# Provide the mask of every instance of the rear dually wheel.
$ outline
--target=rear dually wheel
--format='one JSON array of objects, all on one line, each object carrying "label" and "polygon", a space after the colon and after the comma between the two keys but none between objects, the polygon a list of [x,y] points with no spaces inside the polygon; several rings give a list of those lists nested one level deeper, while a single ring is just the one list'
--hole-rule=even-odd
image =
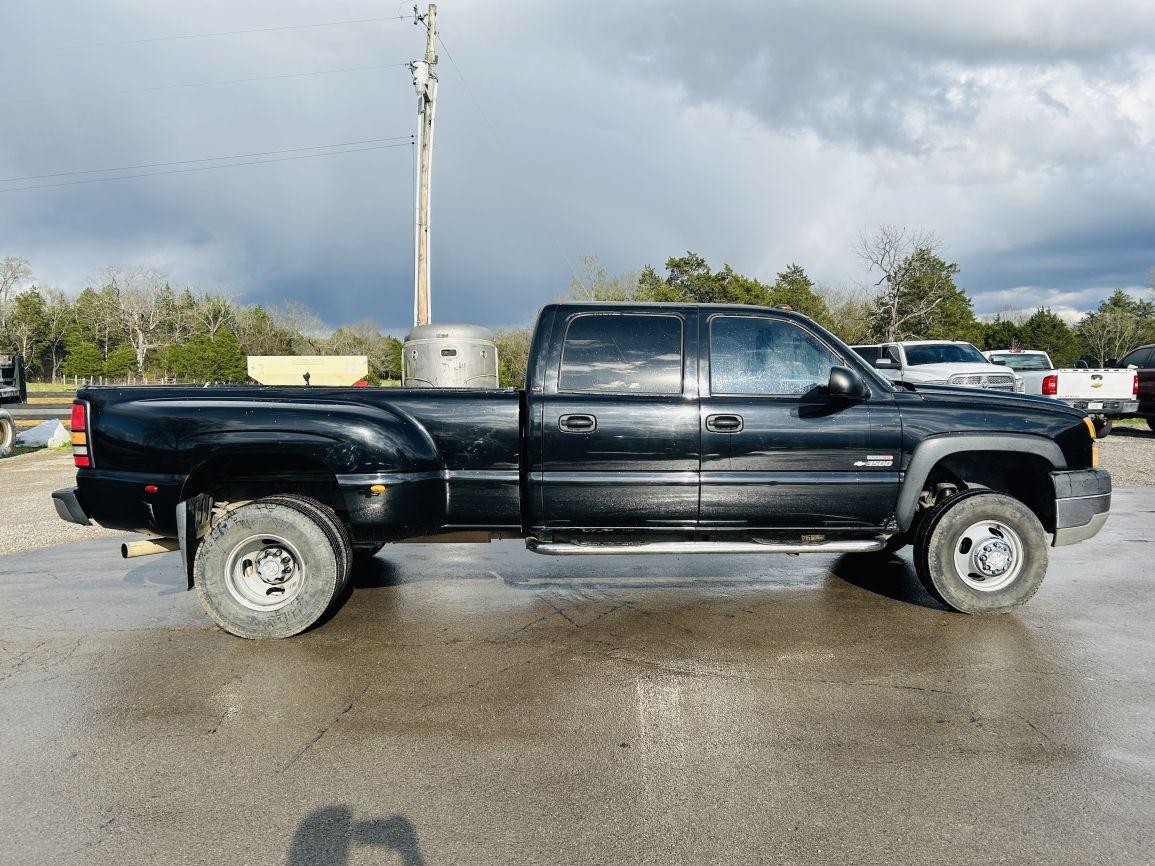
[{"label": "rear dually wheel", "polygon": [[216,524],[199,545],[194,562],[194,583],[205,612],[227,632],[249,639],[272,639],[288,637],[306,630],[324,615],[342,590],[347,562],[343,555],[340,539],[317,516],[291,503],[261,499],[236,509]]}]

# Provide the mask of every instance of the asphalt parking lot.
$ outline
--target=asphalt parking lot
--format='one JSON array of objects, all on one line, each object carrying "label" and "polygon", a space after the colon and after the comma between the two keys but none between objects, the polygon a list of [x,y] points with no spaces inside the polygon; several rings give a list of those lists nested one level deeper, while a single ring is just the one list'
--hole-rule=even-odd
[{"label": "asphalt parking lot", "polygon": [[601,558],[575,561],[533,556],[516,543],[388,548],[358,580],[358,590],[328,622],[297,640],[249,643],[213,630],[183,583],[176,555],[120,561],[115,539],[102,538],[0,557],[0,861],[87,863],[201,862],[282,863],[1149,862],[1155,846],[1155,761],[1151,551],[1155,488],[1118,489],[1111,520],[1097,540],[1053,552],[1051,575],[1034,602],[1015,615],[975,619],[942,611],[921,592],[906,561],[768,557]]}]

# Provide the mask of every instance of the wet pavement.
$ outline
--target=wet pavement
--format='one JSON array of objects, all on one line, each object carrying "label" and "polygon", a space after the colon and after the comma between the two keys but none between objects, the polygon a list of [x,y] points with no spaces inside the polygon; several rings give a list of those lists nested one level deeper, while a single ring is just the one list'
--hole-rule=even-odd
[{"label": "wet pavement", "polygon": [[249,643],[213,630],[184,586],[176,555],[120,561],[115,540],[101,539],[0,558],[0,862],[472,863],[933,862],[1149,862],[1155,846],[1155,603],[1152,599],[1155,488],[1117,490],[1112,518],[1097,540],[1053,552],[1050,576],[1032,603],[1016,614],[984,619],[947,613],[922,594],[905,559],[701,557],[555,559],[528,554],[519,543],[397,547],[381,553],[344,607],[313,632],[285,642]]}]

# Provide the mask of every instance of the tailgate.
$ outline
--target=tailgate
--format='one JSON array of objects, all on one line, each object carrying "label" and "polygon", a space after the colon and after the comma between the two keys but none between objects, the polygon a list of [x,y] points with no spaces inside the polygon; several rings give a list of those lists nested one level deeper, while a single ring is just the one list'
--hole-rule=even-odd
[{"label": "tailgate", "polygon": [[1133,399],[1134,370],[1086,370],[1074,369],[1058,371],[1058,398],[1066,400],[1070,399],[1091,400],[1128,400]]}]

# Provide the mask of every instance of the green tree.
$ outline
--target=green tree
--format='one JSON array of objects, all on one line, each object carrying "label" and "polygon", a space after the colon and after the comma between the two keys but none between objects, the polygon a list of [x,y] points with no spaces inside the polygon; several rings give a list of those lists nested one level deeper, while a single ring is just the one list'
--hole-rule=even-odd
[{"label": "green tree", "polygon": [[197,334],[185,344],[175,344],[167,348],[167,364],[177,378],[194,382],[244,382],[247,378],[247,363],[236,336],[227,329],[219,329],[215,337],[205,333]]},{"label": "green tree", "polygon": [[1022,332],[1020,326],[1011,319],[997,315],[995,319],[981,324],[981,344],[983,349],[987,350],[1020,348],[1024,346]]},{"label": "green tree", "polygon": [[11,312],[5,324],[6,341],[11,348],[22,355],[30,372],[40,374],[44,372],[40,354],[46,343],[48,326],[44,299],[38,289],[30,289],[16,296],[11,305]]},{"label": "green tree", "polygon": [[1055,314],[1048,308],[1039,308],[1021,327],[1022,344],[1024,348],[1046,351],[1054,364],[1058,367],[1067,367],[1080,357],[1081,344],[1077,334],[1063,319]]},{"label": "green tree", "polygon": [[103,367],[103,375],[113,378],[124,378],[137,370],[137,355],[131,344],[125,343],[120,343],[112,349],[105,360]]},{"label": "green tree", "polygon": [[65,376],[77,376],[85,378],[92,378],[100,375],[104,370],[105,360],[101,348],[92,343],[68,344],[61,370]]},{"label": "green tree", "polygon": [[871,306],[872,329],[879,338],[886,340],[925,339],[979,340],[981,329],[974,316],[972,304],[965,291],[957,286],[955,279],[960,270],[958,264],[945,262],[930,245],[920,245],[901,263],[897,279],[875,299]]},{"label": "green tree", "polygon": [[770,305],[784,305],[811,318],[826,327],[832,327],[834,323],[829,309],[825,301],[815,290],[815,285],[801,266],[791,263],[785,270],[777,274],[776,282],[770,287],[767,299]]},{"label": "green tree", "polygon": [[498,351],[499,373],[499,387],[521,388],[525,385],[531,335],[530,328],[499,329],[495,333],[495,341]]}]

